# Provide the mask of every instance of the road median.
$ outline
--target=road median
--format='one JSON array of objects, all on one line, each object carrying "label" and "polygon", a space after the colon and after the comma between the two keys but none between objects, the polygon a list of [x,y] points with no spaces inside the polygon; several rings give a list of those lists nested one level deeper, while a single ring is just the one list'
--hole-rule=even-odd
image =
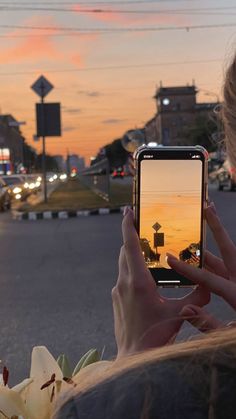
[{"label": "road median", "polygon": [[41,202],[33,205],[28,202],[24,203],[17,211],[15,209],[12,213],[14,219],[32,220],[49,219],[59,218],[63,219],[81,216],[96,215],[102,215],[120,212],[125,205],[131,205],[132,201],[132,190],[131,185],[111,183],[110,194],[110,200],[107,201],[77,180],[69,180],[68,182],[60,184],[50,196],[47,203]]}]

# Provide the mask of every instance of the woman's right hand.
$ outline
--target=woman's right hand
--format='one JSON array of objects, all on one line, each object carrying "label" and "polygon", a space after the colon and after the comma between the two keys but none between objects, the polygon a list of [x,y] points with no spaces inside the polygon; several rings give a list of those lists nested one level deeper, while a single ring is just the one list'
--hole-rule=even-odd
[{"label": "woman's right hand", "polygon": [[[175,258],[171,255],[168,256],[168,263],[172,268],[192,281],[196,284],[201,285],[211,292],[223,298],[230,306],[236,310],[236,247],[223,226],[216,212],[214,204],[211,204],[205,211],[207,222],[211,230],[218,245],[222,258],[221,259],[208,252],[205,253],[204,264],[204,269],[198,269]],[[180,314],[193,325],[203,332],[218,328],[225,327],[224,323],[218,320],[201,308],[194,305],[187,305],[181,310]]]}]

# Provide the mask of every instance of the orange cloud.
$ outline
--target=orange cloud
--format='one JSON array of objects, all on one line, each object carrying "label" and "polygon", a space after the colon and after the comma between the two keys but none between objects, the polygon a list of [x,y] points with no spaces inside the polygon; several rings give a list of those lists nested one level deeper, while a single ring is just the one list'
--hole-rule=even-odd
[{"label": "orange cloud", "polygon": [[1,64],[15,63],[34,59],[34,62],[43,59],[41,58],[46,58],[51,60],[60,59],[62,58],[62,55],[57,49],[50,38],[40,36],[32,37],[30,33],[27,38],[17,42],[17,45],[10,47],[1,50]]},{"label": "orange cloud", "polygon": [[[15,41],[12,40],[9,47],[9,43],[5,48],[1,48],[1,64],[16,63],[23,61],[32,61],[36,62],[46,58],[50,60],[61,59],[63,56],[52,37],[58,30],[54,21],[49,17],[43,19],[33,16],[33,17],[23,22],[22,21],[22,26],[49,26],[54,29],[50,32],[49,31],[47,36],[43,35],[41,30],[37,30],[31,29],[26,31],[26,37],[22,38],[19,36],[22,36],[22,30],[18,29],[14,31],[8,34],[16,37]],[[17,40],[17,35],[19,37]]]},{"label": "orange cloud", "polygon": [[[32,29],[22,32],[21,28],[7,33],[17,38],[7,42],[7,46],[1,47],[1,64],[9,64],[30,61],[35,63],[43,60],[69,62],[81,68],[84,60],[81,56],[86,57],[89,50],[88,44],[97,40],[99,36],[98,34],[80,34],[78,37],[78,33],[71,34],[69,46],[64,46],[64,38],[53,37],[60,32],[60,25],[55,22],[53,18],[49,16],[43,18],[36,16],[34,16],[22,22],[21,25],[31,27],[36,26],[40,27],[51,28],[50,32],[47,28],[43,31],[39,29]],[[26,34],[26,36],[22,38],[22,33]],[[79,46],[80,53],[78,53],[78,44]]]},{"label": "orange cloud", "polygon": [[[151,23],[160,24],[177,24],[177,25],[190,23],[188,22],[181,16],[177,16],[169,14],[157,14],[151,13],[135,14],[129,13],[125,14],[110,8],[104,7],[105,12],[98,12],[90,13],[96,8],[92,7],[87,7],[78,5],[72,7],[73,11],[87,16],[95,21],[111,23],[117,23],[122,25],[139,24]],[[84,10],[83,14],[81,12]]]}]

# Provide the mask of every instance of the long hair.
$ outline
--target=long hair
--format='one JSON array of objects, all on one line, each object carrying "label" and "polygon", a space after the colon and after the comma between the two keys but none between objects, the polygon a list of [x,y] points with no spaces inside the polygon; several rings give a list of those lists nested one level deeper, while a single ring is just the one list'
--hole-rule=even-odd
[{"label": "long hair", "polygon": [[236,55],[234,55],[233,59],[227,69],[225,74],[225,78],[223,86],[223,100],[222,113],[225,135],[225,143],[227,152],[230,162],[234,169],[236,169]]},{"label": "long hair", "polygon": [[[156,394],[150,394],[149,381],[154,381],[157,374],[155,368],[166,362],[173,362],[174,368],[178,368],[178,375],[184,377],[190,373],[192,382],[196,381],[196,386],[199,392],[204,385],[205,365],[212,366],[211,377],[211,387],[213,392],[216,393],[217,381],[215,373],[213,360],[217,359],[220,363],[221,367],[232,368],[235,374],[236,368],[236,328],[224,328],[201,336],[195,337],[190,340],[139,353],[111,362],[110,366],[105,369],[99,368],[92,373],[86,370],[86,368],[79,373],[75,381],[77,385],[60,399],[55,409],[55,418],[62,418],[61,414],[69,399],[78,400],[82,397],[92,393],[99,398],[99,393],[98,389],[107,388],[113,380],[121,379],[115,393],[113,390],[109,396],[110,402],[114,404],[117,411],[117,406],[121,406],[124,400],[127,399],[127,393],[123,388],[133,387],[133,392],[137,391],[134,385],[142,374],[142,378],[149,377],[144,384],[144,389],[137,395],[137,399],[143,397],[139,418],[146,419],[148,416],[150,400],[156,398]],[[101,418],[106,419],[114,416],[114,412],[106,412],[106,416],[104,412],[99,412],[97,418]],[[211,394],[206,402],[211,412]],[[197,365],[197,375],[196,370],[191,374],[191,368]],[[214,418],[214,415],[209,414],[208,418]],[[129,393],[128,397],[132,397]]]}]

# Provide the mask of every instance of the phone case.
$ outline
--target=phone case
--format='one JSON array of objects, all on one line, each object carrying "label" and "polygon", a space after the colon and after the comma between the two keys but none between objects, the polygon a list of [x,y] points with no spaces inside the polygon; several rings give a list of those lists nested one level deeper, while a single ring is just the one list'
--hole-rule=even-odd
[{"label": "phone case", "polygon": [[[135,220],[136,227],[138,227],[137,222],[138,224],[138,210],[139,210],[137,201],[138,197],[138,170],[137,172],[139,156],[141,152],[145,151],[149,152],[152,150],[160,150],[167,151],[169,150],[174,151],[185,150],[190,152],[199,151],[203,154],[204,158],[204,162],[203,195],[203,210],[207,207],[209,203],[208,198],[208,162],[209,156],[207,150],[203,147],[198,145],[196,146],[164,146],[160,145],[154,146],[143,145],[137,149],[134,153],[133,158],[134,156],[134,172],[135,170],[133,181],[133,205]],[[204,254],[206,247],[206,221],[203,215],[202,232],[202,248],[203,252],[202,265],[204,264]],[[186,287],[195,288],[195,285],[180,285],[176,286],[185,288]]]}]

